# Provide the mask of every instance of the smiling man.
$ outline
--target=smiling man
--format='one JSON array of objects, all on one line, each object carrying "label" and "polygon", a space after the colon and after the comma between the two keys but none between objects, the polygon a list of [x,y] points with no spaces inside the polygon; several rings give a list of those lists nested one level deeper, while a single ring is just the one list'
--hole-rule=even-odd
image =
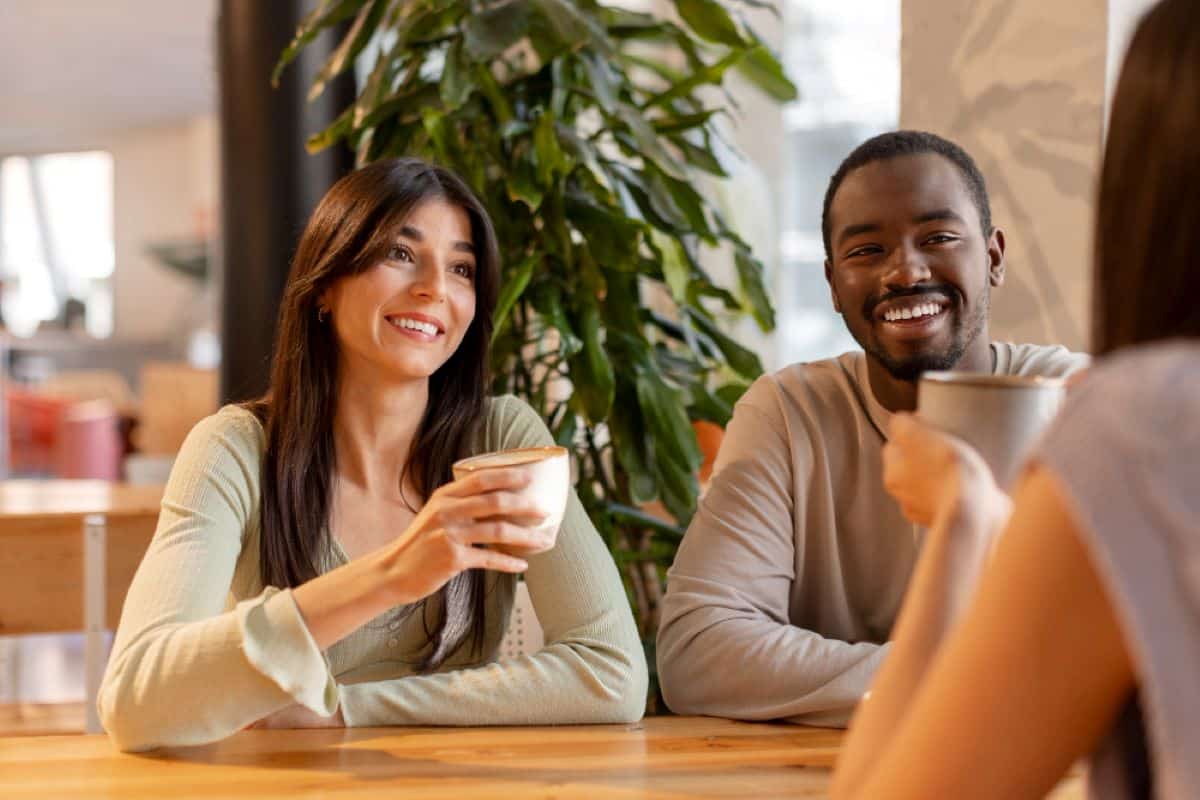
[{"label": "smiling man", "polygon": [[878,668],[916,558],[919,534],[882,487],[881,453],[891,413],[915,408],[917,379],[924,370],[949,369],[1000,374],[1065,376],[1086,366],[1087,358],[1062,348],[992,342],[988,332],[989,293],[1003,283],[1005,237],[992,223],[984,179],[972,159],[959,146],[927,132],[899,131],[869,139],[848,156],[830,180],[822,220],[827,276],[834,305],[863,351],[789,367],[756,381],[737,405],[714,469],[713,477],[670,571],[657,648],[659,676],[666,701],[675,712],[749,719],[784,719],[818,725],[844,725]]}]

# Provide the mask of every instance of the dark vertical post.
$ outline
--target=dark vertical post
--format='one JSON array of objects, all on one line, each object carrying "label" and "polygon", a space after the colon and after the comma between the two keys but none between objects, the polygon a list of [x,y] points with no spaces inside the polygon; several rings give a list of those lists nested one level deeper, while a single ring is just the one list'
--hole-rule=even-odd
[{"label": "dark vertical post", "polygon": [[337,44],[339,31],[327,32],[310,44],[286,70],[278,88],[271,88],[270,74],[301,19],[316,4],[310,0],[220,0],[218,27],[221,147],[222,265],[222,338],[221,401],[234,403],[260,395],[267,387],[279,304],[294,247],[308,217],[325,190],[352,167],[352,153],[340,146],[312,156],[305,149],[306,137],[326,127],[354,98],[354,75],[347,73],[328,85],[323,95],[311,104],[305,100],[311,81]]}]

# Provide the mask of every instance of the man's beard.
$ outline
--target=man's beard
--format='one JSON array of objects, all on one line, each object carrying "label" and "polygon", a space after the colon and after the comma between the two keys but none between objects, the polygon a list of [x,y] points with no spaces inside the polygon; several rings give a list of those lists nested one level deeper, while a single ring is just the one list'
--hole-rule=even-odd
[{"label": "man's beard", "polygon": [[968,348],[985,328],[990,302],[990,287],[985,285],[983,294],[973,316],[965,320],[956,312],[961,306],[961,295],[956,292],[949,313],[953,313],[951,340],[949,346],[937,352],[922,352],[903,357],[896,357],[887,352],[883,346],[873,339],[867,342],[859,342],[867,354],[875,358],[891,376],[901,381],[914,382],[926,371],[951,370],[959,363]]}]

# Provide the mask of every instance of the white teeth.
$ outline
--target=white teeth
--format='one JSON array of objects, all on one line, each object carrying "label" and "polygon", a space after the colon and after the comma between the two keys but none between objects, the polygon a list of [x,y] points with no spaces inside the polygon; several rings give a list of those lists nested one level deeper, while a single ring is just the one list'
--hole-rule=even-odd
[{"label": "white teeth", "polygon": [[895,310],[891,310],[885,313],[884,319],[890,322],[900,320],[904,320],[936,315],[941,312],[941,308],[938,304],[929,303],[911,308],[907,308]]},{"label": "white teeth", "polygon": [[398,327],[409,329],[424,333],[430,336],[436,336],[438,332],[437,326],[430,323],[423,322],[407,318],[392,318],[392,323]]}]

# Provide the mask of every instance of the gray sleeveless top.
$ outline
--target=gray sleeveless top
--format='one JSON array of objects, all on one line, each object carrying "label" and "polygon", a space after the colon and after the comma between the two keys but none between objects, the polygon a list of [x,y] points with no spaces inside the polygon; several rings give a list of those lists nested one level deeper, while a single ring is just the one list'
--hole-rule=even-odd
[{"label": "gray sleeveless top", "polygon": [[1154,798],[1177,800],[1200,798],[1200,340],[1178,340],[1121,352],[1101,363],[1073,396],[1043,442],[1037,458],[1057,475],[1066,491],[1098,571],[1112,599],[1138,674],[1139,690],[1091,760],[1089,794],[1096,799]]}]

